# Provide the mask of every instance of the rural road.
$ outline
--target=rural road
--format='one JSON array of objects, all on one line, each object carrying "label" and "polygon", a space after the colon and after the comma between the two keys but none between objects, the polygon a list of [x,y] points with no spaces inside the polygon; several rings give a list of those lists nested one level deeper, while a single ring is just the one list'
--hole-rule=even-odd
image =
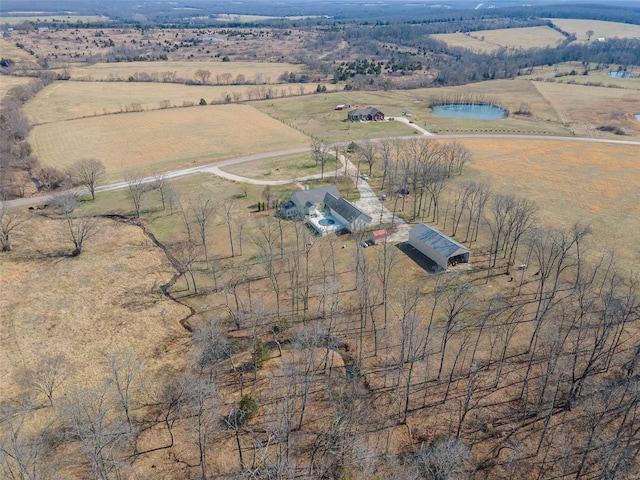
[{"label": "rural road", "polygon": [[[212,173],[234,181],[265,185],[275,185],[291,183],[292,180],[269,181],[252,179],[238,176],[219,170],[223,167],[263,159],[302,153],[310,151],[312,147],[299,147],[299,148],[256,154],[229,159],[209,164],[168,172],[162,174],[165,179],[175,178],[201,172]],[[569,137],[493,134],[482,134],[438,135],[430,133],[414,123],[403,117],[393,117],[395,121],[406,123],[420,133],[420,137],[450,139],[481,138],[538,139],[545,140],[636,145],[640,147],[640,141],[607,139],[583,137]],[[6,202],[10,208],[28,206],[50,202],[55,198],[56,194],[49,194],[20,199]],[[375,219],[375,215],[371,215],[369,208],[375,209],[379,218],[381,205],[374,205],[366,188],[366,182],[358,180],[358,188],[363,187],[364,191],[360,192],[363,197],[360,201],[363,207],[369,203],[372,207],[367,207],[367,212]],[[127,188],[127,181],[96,187],[96,193],[110,191]],[[150,176],[141,179],[141,183],[150,183],[157,180],[157,176]],[[320,174],[295,179],[295,181],[301,181],[313,178],[319,178]],[[355,168],[352,164],[349,168],[349,174],[356,176]],[[78,189],[79,194],[89,194],[88,189]],[[420,138],[413,136],[400,137],[401,138]],[[332,172],[328,172],[324,176],[331,176]],[[373,197],[380,203],[374,193]],[[347,143],[341,143],[337,145],[347,145]],[[383,218],[387,214],[383,211]]]}]

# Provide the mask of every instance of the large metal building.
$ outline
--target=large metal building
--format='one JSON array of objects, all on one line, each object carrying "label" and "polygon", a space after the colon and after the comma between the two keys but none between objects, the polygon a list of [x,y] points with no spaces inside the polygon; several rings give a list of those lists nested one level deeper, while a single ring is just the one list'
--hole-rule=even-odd
[{"label": "large metal building", "polygon": [[443,269],[447,269],[450,265],[454,265],[460,263],[469,263],[470,249],[457,242],[441,232],[423,223],[420,223],[411,229],[409,235],[409,244],[426,256]]}]

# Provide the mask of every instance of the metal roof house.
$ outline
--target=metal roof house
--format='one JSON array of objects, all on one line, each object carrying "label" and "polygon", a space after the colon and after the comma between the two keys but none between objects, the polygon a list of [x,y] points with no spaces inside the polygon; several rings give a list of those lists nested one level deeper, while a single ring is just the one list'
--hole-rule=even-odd
[{"label": "metal roof house", "polygon": [[293,194],[290,201],[283,204],[279,213],[283,218],[303,218],[316,210],[318,206],[323,204],[325,195],[329,193],[339,198],[338,189],[332,185],[308,190],[300,191]]},{"label": "metal roof house", "polygon": [[431,260],[445,270],[450,266],[459,263],[469,263],[470,249],[457,242],[441,232],[421,222],[411,229],[409,233],[409,244]]},{"label": "metal roof house", "polygon": [[372,218],[349,202],[342,198],[327,191],[324,198],[324,203],[334,217],[342,223],[348,231],[352,232],[363,229],[372,223]]},{"label": "metal roof house", "polygon": [[368,107],[366,108],[356,109],[348,112],[347,116],[348,120],[353,121],[375,121],[384,120],[385,117],[383,112],[376,108],[372,107]]}]

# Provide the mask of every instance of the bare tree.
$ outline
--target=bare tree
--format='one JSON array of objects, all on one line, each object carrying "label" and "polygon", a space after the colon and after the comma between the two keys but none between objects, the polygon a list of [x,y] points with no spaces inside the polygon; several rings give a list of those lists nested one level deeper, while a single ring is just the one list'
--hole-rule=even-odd
[{"label": "bare tree", "polygon": [[92,200],[95,200],[95,190],[97,183],[103,179],[106,173],[105,165],[99,160],[92,158],[79,160],[73,164],[70,170],[70,176],[87,188],[91,194]]},{"label": "bare tree", "polygon": [[0,205],[0,243],[1,251],[11,251],[13,248],[11,240],[11,236],[16,228],[26,221],[25,219],[14,213],[9,209],[9,204],[3,201]]},{"label": "bare tree", "polygon": [[78,195],[75,193],[66,193],[57,196],[54,200],[54,208],[65,220],[67,225],[69,236],[74,245],[74,249],[71,255],[76,256],[81,254],[85,241],[92,236],[97,233],[98,225],[97,218],[85,216],[80,217],[73,215],[78,203]]},{"label": "bare tree", "polygon": [[233,199],[229,199],[222,204],[223,212],[223,216],[228,229],[229,238],[231,251],[231,256],[235,257],[234,243],[233,236],[233,232],[232,228],[234,223],[234,219],[237,214],[237,209],[235,203]]},{"label": "bare tree", "polygon": [[38,358],[37,363],[34,367],[27,370],[24,375],[27,385],[36,391],[45,395],[49,402],[50,406],[53,406],[54,394],[65,381],[68,373],[67,369],[66,358],[62,353],[55,355],[48,355]]},{"label": "bare tree", "polygon": [[423,445],[417,449],[414,455],[413,463],[420,474],[427,478],[434,480],[454,480],[457,478],[464,478],[464,474],[468,463],[470,459],[470,452],[468,448],[458,440],[452,438],[442,439],[437,439],[428,446]]},{"label": "bare tree", "polygon": [[370,140],[366,140],[358,143],[358,154],[360,158],[366,162],[369,168],[369,175],[372,175],[372,169],[377,157],[378,151],[377,143]]},{"label": "bare tree", "polygon": [[197,202],[195,206],[192,205],[191,208],[194,213],[196,222],[198,226],[198,229],[207,267],[209,269],[209,260],[207,246],[207,228],[212,214],[214,210],[214,205],[211,198],[205,198],[203,194],[199,194]]},{"label": "bare tree", "polygon": [[127,179],[128,195],[131,200],[133,204],[136,217],[140,218],[142,206],[142,201],[143,195],[147,192],[146,186],[141,178],[137,177],[129,177]]},{"label": "bare tree", "polygon": [[198,69],[195,73],[194,75],[195,79],[201,83],[202,84],[207,84],[211,76],[211,72],[205,69]]}]

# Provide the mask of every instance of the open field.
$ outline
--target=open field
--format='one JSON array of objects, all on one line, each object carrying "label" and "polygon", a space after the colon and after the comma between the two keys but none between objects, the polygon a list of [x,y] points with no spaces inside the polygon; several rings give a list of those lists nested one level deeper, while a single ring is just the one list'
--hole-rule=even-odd
[{"label": "open field", "polygon": [[534,27],[475,31],[470,33],[441,34],[433,35],[434,38],[444,42],[448,45],[466,48],[477,51],[490,52],[494,51],[501,47],[518,49],[519,48],[540,48],[549,46],[553,47],[556,46],[564,40],[564,36],[560,33],[547,26]]},{"label": "open field", "polygon": [[636,66],[621,66],[627,68],[626,72],[630,72],[636,75],[632,78],[620,78],[610,77],[607,73],[618,71],[618,65],[609,65],[604,68],[599,68],[593,63],[588,66],[588,74],[584,76],[585,66],[580,62],[567,62],[552,66],[541,66],[531,69],[531,73],[528,72],[520,77],[535,80],[540,80],[551,81],[560,83],[579,84],[590,86],[597,86],[628,89],[635,90],[640,90],[640,67]]},{"label": "open field", "polygon": [[59,81],[48,86],[25,104],[23,111],[33,124],[47,123],[107,114],[184,106],[189,103],[197,105],[202,98],[208,103],[222,103],[242,101],[252,98],[261,98],[268,94],[273,98],[313,92],[317,84],[243,85],[213,86],[186,85],[166,83],[118,82],[89,82]]},{"label": "open field", "polygon": [[553,18],[548,20],[552,22],[564,31],[575,34],[578,41],[586,42],[588,40],[587,31],[594,31],[590,41],[592,41],[598,38],[636,38],[640,37],[640,25],[594,20]]},{"label": "open field", "polygon": [[0,38],[0,58],[9,58],[13,60],[17,63],[23,62],[30,63],[35,63],[36,61],[35,56],[31,55],[23,49],[15,46],[15,41],[11,38]]},{"label": "open field", "polygon": [[158,287],[169,281],[175,272],[163,252],[152,244],[139,227],[127,225],[101,218],[97,235],[87,240],[85,249],[79,257],[67,256],[73,245],[65,235],[66,222],[34,215],[20,227],[20,234],[15,236],[15,251],[0,255],[0,346],[0,374],[3,378],[2,399],[7,402],[15,393],[15,388],[26,369],[35,368],[38,362],[62,353],[65,358],[65,391],[99,383],[107,370],[106,354],[129,351],[144,358],[153,369],[181,360],[172,356],[160,355],[164,345],[183,333],[178,321],[188,315],[189,310],[164,297]]},{"label": "open field", "polygon": [[21,86],[26,85],[33,81],[33,79],[26,77],[0,76],[0,100],[5,96],[10,89]]},{"label": "open field", "polygon": [[71,23],[82,22],[86,23],[105,22],[109,21],[109,17],[98,15],[89,16],[75,15],[34,15],[28,16],[0,16],[0,24],[18,25],[24,22],[40,22],[63,23]]},{"label": "open field", "polygon": [[[640,112],[640,96],[636,90],[606,88],[545,82],[533,82],[535,87],[553,107],[566,126],[575,134],[581,136],[607,136],[611,138],[640,137],[640,123],[633,117]],[[604,135],[602,131],[596,129],[602,126],[611,126],[621,128],[625,136],[615,135],[611,133]]]},{"label": "open field", "polygon": [[135,173],[143,175],[201,164],[248,154],[278,150],[308,145],[309,139],[299,132],[245,105],[218,105],[113,115],[41,125],[33,129],[30,138],[35,153],[44,164],[63,169],[82,158],[98,158],[105,164],[109,179],[114,180],[123,179],[126,173]]},{"label": "open field", "polygon": [[[208,83],[224,85],[232,83],[239,75],[243,75],[247,81],[258,83],[277,83],[280,75],[286,72],[297,72],[301,71],[301,65],[286,63],[256,62],[226,62],[218,61],[179,61],[143,62],[98,63],[86,66],[74,66],[70,68],[71,79],[95,81],[120,80],[127,81],[130,76],[142,73],[150,75],[160,75],[175,72],[175,77],[194,80],[196,71],[201,70],[207,70],[212,73]],[[227,79],[224,75],[226,74],[232,75]]]},{"label": "open field", "polygon": [[524,140],[512,141],[501,139],[462,139],[457,140],[471,151],[474,159],[466,177],[489,182],[497,192],[522,196],[535,200],[539,207],[540,224],[545,227],[562,228],[577,222],[591,225],[593,230],[592,238],[595,248],[589,253],[595,257],[604,251],[614,250],[627,266],[632,265],[640,252],[640,230],[637,225],[640,214],[640,165],[637,154],[638,146],[546,140]]},{"label": "open field", "polygon": [[[347,112],[333,111],[334,105],[342,103],[362,106],[375,106],[384,112],[386,117],[400,116],[403,110],[410,109],[412,113],[412,121],[434,133],[515,133],[541,135],[579,135],[589,132],[588,136],[611,138],[621,138],[613,134],[596,130],[604,121],[623,128],[628,135],[635,137],[640,136],[640,123],[634,123],[633,117],[640,109],[640,99],[635,91],[556,84],[518,79],[489,81],[466,86],[368,93],[360,92],[325,94],[302,98],[290,98],[267,102],[261,101],[254,104],[259,109],[315,136],[333,141],[345,141],[375,137],[412,134],[405,124],[393,132],[390,126],[393,122],[366,124],[342,122]],[[430,114],[429,100],[464,95],[476,97],[481,96],[513,112],[523,104],[530,108],[531,116],[514,115],[498,120],[470,120],[439,118]]]},{"label": "open field", "polygon": [[[312,157],[311,152],[302,154],[271,158],[222,167],[222,171],[253,179],[266,180],[288,180],[321,173],[321,166],[316,164]],[[325,162],[325,173],[336,171],[335,151]],[[338,161],[338,167],[343,165]]]}]

